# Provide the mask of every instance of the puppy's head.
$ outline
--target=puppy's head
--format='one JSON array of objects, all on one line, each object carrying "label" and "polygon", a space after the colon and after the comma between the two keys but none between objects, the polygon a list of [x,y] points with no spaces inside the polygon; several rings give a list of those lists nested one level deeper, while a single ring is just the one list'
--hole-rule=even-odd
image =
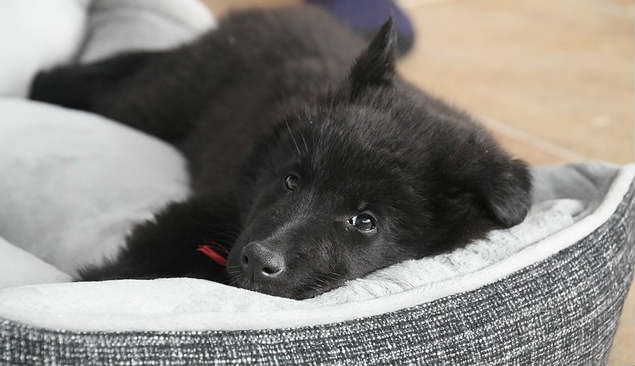
[{"label": "puppy's head", "polygon": [[511,159],[486,132],[467,116],[412,88],[394,75],[395,37],[389,20],[355,63],[346,81],[330,94],[284,119],[276,132],[253,152],[241,194],[244,229],[234,245],[229,257],[228,271],[235,285],[269,294],[301,299],[311,297],[340,285],[345,281],[404,260],[442,252],[478,237],[495,227],[509,227],[523,220],[530,205],[530,183],[528,171],[522,162]]}]

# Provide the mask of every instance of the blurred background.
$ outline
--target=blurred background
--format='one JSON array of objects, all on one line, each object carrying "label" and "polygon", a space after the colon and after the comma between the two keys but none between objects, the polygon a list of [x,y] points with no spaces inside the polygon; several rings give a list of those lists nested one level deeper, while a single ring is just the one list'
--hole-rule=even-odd
[{"label": "blurred background", "polygon": [[[635,155],[634,109],[634,45],[633,0],[400,0],[395,2],[414,28],[414,43],[399,65],[402,75],[412,82],[465,109],[480,119],[512,153],[534,165],[558,163],[588,159],[599,159],[621,163],[633,162]],[[634,292],[631,286],[608,365],[634,365]],[[257,6],[268,7],[301,2],[296,0],[203,0],[219,19],[229,11]],[[322,1],[332,8],[334,1]],[[376,2],[357,1],[366,4]],[[335,9],[348,15],[345,10]]]}]

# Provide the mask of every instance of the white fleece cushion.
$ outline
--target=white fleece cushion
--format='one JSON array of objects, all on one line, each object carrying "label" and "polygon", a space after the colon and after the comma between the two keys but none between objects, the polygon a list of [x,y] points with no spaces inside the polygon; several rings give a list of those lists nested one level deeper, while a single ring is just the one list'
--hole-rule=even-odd
[{"label": "white fleece cushion", "polygon": [[55,267],[41,260],[29,253],[19,248],[0,237],[0,288],[23,285],[43,283],[68,282],[72,279],[68,274],[64,273]]},{"label": "white fleece cushion", "polygon": [[0,8],[0,96],[15,96],[22,97],[26,95],[31,80],[37,71],[59,64],[69,62],[74,56],[84,36],[87,0],[57,0],[53,1],[31,0],[1,0]]},{"label": "white fleece cushion", "polygon": [[216,22],[209,10],[200,0],[98,0],[93,3],[88,18],[88,36],[84,46],[79,56],[80,62],[91,62],[117,53],[138,50],[156,50],[174,47],[191,40],[200,34],[214,27]]},{"label": "white fleece cushion", "polygon": [[151,218],[152,214],[169,202],[183,200],[188,194],[188,177],[183,159],[173,148],[159,140],[93,114],[70,110],[46,104],[20,100],[0,99],[2,118],[0,127],[0,236],[69,274],[74,275],[79,267],[91,263],[99,263],[103,258],[114,254],[135,222]]}]

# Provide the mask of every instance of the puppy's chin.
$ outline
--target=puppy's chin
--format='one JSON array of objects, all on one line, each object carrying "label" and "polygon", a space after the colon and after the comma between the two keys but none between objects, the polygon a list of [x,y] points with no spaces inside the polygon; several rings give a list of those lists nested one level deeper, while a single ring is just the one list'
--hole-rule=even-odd
[{"label": "puppy's chin", "polygon": [[271,284],[266,284],[256,283],[252,282],[247,279],[241,279],[235,282],[235,286],[248,290],[258,292],[269,295],[279,297],[289,298],[299,300],[311,297],[309,294],[304,294],[295,290],[279,284],[275,285]]},{"label": "puppy's chin", "polygon": [[253,281],[240,274],[232,276],[230,283],[234,286],[248,290],[262,293],[273,296],[301,300],[312,298],[322,294],[341,285],[341,283],[326,284],[322,283],[319,285],[311,285],[289,286],[288,284],[274,283],[261,283]]}]

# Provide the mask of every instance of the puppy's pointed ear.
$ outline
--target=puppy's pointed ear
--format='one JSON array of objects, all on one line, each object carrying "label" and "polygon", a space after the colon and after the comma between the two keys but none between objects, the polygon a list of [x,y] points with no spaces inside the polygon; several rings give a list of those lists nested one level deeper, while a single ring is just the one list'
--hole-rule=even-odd
[{"label": "puppy's pointed ear", "polygon": [[366,88],[370,86],[374,86],[391,85],[395,73],[396,45],[397,41],[394,26],[394,21],[391,16],[382,26],[369,45],[357,59],[350,73],[349,78],[352,96],[357,95]]}]

